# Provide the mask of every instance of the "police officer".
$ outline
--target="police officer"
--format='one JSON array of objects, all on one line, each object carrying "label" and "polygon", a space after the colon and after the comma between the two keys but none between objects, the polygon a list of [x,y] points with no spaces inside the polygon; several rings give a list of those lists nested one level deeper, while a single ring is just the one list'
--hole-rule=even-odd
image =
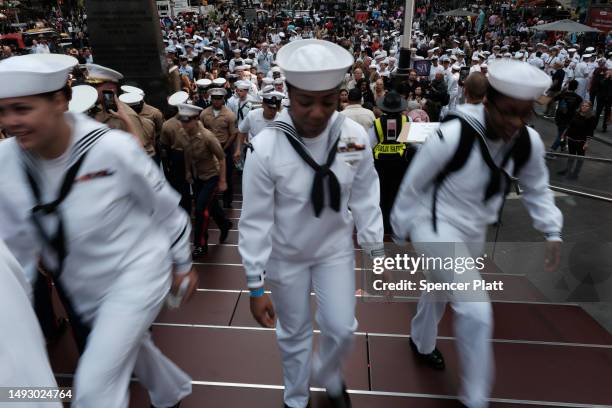
[{"label": "police officer", "polygon": [[375,167],[380,181],[380,204],[386,233],[391,233],[389,218],[392,207],[401,182],[413,152],[407,144],[398,141],[401,131],[408,122],[408,118],[403,113],[407,108],[407,102],[396,91],[391,91],[377,102],[377,106],[383,111],[384,115],[376,119],[373,126],[370,130],[370,142],[373,147]]},{"label": "police officer", "polygon": [[[244,202],[239,227],[240,235],[239,246],[251,295],[251,311],[255,319],[264,327],[274,327],[276,315],[276,333],[283,363],[285,407],[302,408],[308,406],[311,369],[313,381],[326,389],[332,407],[351,407],[351,402],[341,375],[341,367],[352,342],[357,323],[354,315],[355,303],[354,252],[352,234],[356,226],[358,233],[358,241],[367,254],[373,256],[384,251],[382,217],[378,206],[379,188],[366,133],[361,126],[336,112],[339,96],[339,88],[347,69],[354,61],[350,53],[338,45],[323,40],[297,40],[281,48],[276,60],[286,74],[292,109],[282,111],[278,118],[253,140],[253,151],[248,154],[243,175],[243,192]],[[313,359],[310,302],[311,287],[316,294],[318,308],[316,316],[321,332],[318,354]],[[264,277],[272,291],[272,301],[264,291]]]}]

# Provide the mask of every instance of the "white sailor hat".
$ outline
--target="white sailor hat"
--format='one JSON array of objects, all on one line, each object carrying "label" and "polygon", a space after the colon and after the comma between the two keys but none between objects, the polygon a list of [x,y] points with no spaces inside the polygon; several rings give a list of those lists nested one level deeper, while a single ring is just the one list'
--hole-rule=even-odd
[{"label": "white sailor hat", "polygon": [[96,64],[86,64],[88,75],[87,82],[95,83],[110,82],[118,83],[124,76],[120,73],[110,68],[106,67]]},{"label": "white sailor hat", "polygon": [[240,64],[242,65],[235,65],[234,70],[237,71],[242,71],[246,69],[246,65],[244,64]]},{"label": "white sailor hat", "polygon": [[478,61],[479,59],[477,52],[476,54],[475,52],[471,59],[473,61]]},{"label": "white sailor hat", "polygon": [[189,96],[187,92],[182,91],[178,91],[170,96],[168,99],[168,104],[172,106],[177,106],[182,103],[185,103],[189,98]]},{"label": "white sailor hat", "polygon": [[285,80],[285,78],[283,77],[279,77],[281,78],[274,79],[273,84],[275,85],[284,84]]},{"label": "white sailor hat", "polygon": [[77,113],[84,113],[88,111],[95,106],[98,98],[98,94],[97,90],[93,87],[89,85],[81,85],[72,87],[72,95],[71,99],[69,103],[69,111]]},{"label": "white sailor hat", "polygon": [[592,57],[592,54],[584,54],[583,57],[583,59],[587,59]]},{"label": "white sailor hat", "polygon": [[369,66],[368,68],[371,69],[376,69],[378,68],[376,64],[377,63],[372,62]]},{"label": "white sailor hat", "polygon": [[514,58],[517,59],[522,59],[524,55],[522,52],[517,52],[514,54]]},{"label": "white sailor hat", "polygon": [[288,83],[300,89],[310,91],[319,91],[330,90],[338,87],[343,80],[348,69],[354,62],[353,56],[346,50],[338,45],[328,41],[311,39],[294,41],[282,47],[277,54],[277,63],[283,71]]},{"label": "white sailor hat", "polygon": [[235,54],[240,54],[241,52],[241,50],[239,49],[235,49],[231,51]]},{"label": "white sailor hat", "polygon": [[429,51],[435,52],[439,50],[439,49],[440,48],[438,46],[433,48]]},{"label": "white sailor hat", "polygon": [[251,69],[251,65],[247,64],[243,64],[243,66],[242,64],[243,70],[249,70]]},{"label": "white sailor hat", "polygon": [[389,57],[388,59],[389,63],[395,62],[398,60],[394,57]]},{"label": "white sailor hat", "polygon": [[457,64],[453,64],[451,67],[451,69],[455,71],[459,71],[461,68],[461,66]]},{"label": "white sailor hat", "polygon": [[140,104],[143,100],[143,95],[138,93],[124,93],[119,96],[119,100],[129,106],[134,106]]},{"label": "white sailor hat", "polygon": [[[382,61],[381,60],[381,64],[383,64],[388,65],[389,63],[389,59],[388,57],[386,58]],[[438,57],[433,57],[436,58]]]},{"label": "white sailor hat", "polygon": [[485,68],[488,69],[488,65],[485,63],[481,64],[480,65],[481,68]]},{"label": "white sailor hat", "polygon": [[591,46],[589,48],[588,46],[585,50],[586,53],[590,53],[594,52],[595,48]]},{"label": "white sailor hat", "polygon": [[262,89],[261,90],[261,94],[268,93],[275,91],[275,90],[274,86],[270,84],[271,85],[264,85]]},{"label": "white sailor hat", "polygon": [[509,61],[497,61],[491,64],[488,69],[488,77],[491,87],[504,95],[521,100],[534,100],[538,98],[551,86],[552,82],[551,77],[541,70],[527,63],[518,61],[511,60]]},{"label": "white sailor hat", "polygon": [[28,54],[30,55],[16,56],[0,61],[0,99],[5,98],[28,96],[57,91],[66,86],[69,75],[73,68],[78,65],[78,60],[71,56],[56,54]]},{"label": "white sailor hat", "polygon": [[251,88],[251,82],[245,80],[241,80],[236,82],[235,87],[239,89],[248,90]]},{"label": "white sailor hat", "polygon": [[226,83],[227,82],[226,79],[222,78],[217,78],[212,81],[213,86],[219,87],[223,87]]},{"label": "white sailor hat", "polygon": [[200,79],[196,81],[196,85],[200,88],[206,88],[212,85],[212,81],[209,79]]},{"label": "white sailor hat", "polygon": [[508,52],[507,52],[503,54],[503,57],[506,58],[512,58],[512,54]]},{"label": "white sailor hat", "polygon": [[280,36],[279,37],[283,38],[285,37],[285,33],[281,31],[281,33],[280,31],[278,35]]},{"label": "white sailor hat", "polygon": [[248,43],[249,41],[249,39],[247,38],[242,37],[244,38],[239,38],[239,41],[242,42]]},{"label": "white sailor hat", "polygon": [[127,85],[122,85],[120,89],[125,93],[136,93],[144,96],[145,94],[145,92],[141,89],[133,86]]},{"label": "white sailor hat", "polygon": [[456,39],[454,39],[453,42],[457,44],[460,44],[460,41]]},{"label": "white sailor hat", "polygon": [[450,58],[450,60],[457,61],[457,57],[454,55],[453,54]]},{"label": "white sailor hat", "polygon": [[276,72],[280,73],[281,72],[281,68],[277,66],[273,67],[271,69],[272,74],[273,73],[278,73]]},{"label": "white sailor hat", "polygon": [[184,117],[190,118],[199,115],[203,109],[197,106],[185,103],[182,103],[177,105],[178,109],[178,112],[179,116]]},{"label": "white sailor hat", "polygon": [[573,53],[577,51],[576,48],[570,48],[567,50],[569,53]]},{"label": "white sailor hat", "polygon": [[210,47],[204,46],[206,47],[202,47],[202,51],[205,52],[211,52],[214,50]]},{"label": "white sailor hat", "polygon": [[274,80],[275,79],[271,78],[266,77],[262,79],[262,83],[265,85],[269,85],[273,84]]},{"label": "white sailor hat", "polygon": [[281,93],[276,91],[272,91],[270,92],[266,92],[261,95],[263,102],[270,105],[276,105],[277,103],[281,103],[281,102],[285,96]]},{"label": "white sailor hat", "polygon": [[212,97],[217,97],[221,96],[222,97],[226,96],[227,92],[224,88],[211,88],[208,92],[208,94]]},{"label": "white sailor hat", "polygon": [[375,59],[376,61],[380,61],[384,59],[385,57],[384,55],[380,54],[376,56]]}]

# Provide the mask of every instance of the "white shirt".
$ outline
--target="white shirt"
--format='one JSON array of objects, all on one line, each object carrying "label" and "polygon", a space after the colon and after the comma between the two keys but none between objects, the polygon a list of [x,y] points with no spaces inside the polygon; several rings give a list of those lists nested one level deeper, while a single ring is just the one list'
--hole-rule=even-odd
[{"label": "white shirt", "polygon": [[[455,154],[460,138],[460,121],[452,120],[441,125],[443,140],[436,136],[429,137],[416,154],[402,182],[391,216],[391,220],[395,233],[402,238],[408,237],[412,229],[418,227],[419,222],[431,222],[434,180]],[[490,175],[490,171],[482,156],[478,142],[475,142],[469,157],[464,166],[459,170],[448,175],[438,191],[437,200],[437,218],[456,227],[469,237],[483,237],[488,226],[498,221],[498,212],[502,202],[502,194],[498,194],[484,203],[483,197]],[[558,240],[563,222],[563,215],[555,205],[553,193],[548,187],[549,179],[548,170],[544,160],[545,148],[537,131],[528,127],[532,152],[530,158],[521,170],[519,175],[523,191],[521,197],[533,221],[534,227],[541,232],[553,235],[550,240]],[[486,138],[492,159],[499,166],[510,146],[500,140],[496,141]],[[484,109],[482,105],[459,105],[458,110],[470,116],[484,126]],[[505,168],[512,175],[513,164],[511,160]]]},{"label": "white shirt", "polygon": [[[94,318],[97,308],[104,298],[115,290],[129,292],[131,300],[145,304],[165,296],[170,286],[172,262],[178,274],[188,272],[191,268],[189,233],[191,228],[187,215],[178,205],[180,197],[166,181],[158,166],[149,158],[133,136],[119,130],[110,130],[91,147],[79,171],[71,192],[60,206],[69,253],[65,260],[61,281],[76,310],[86,323]],[[4,240],[25,270],[26,276],[31,284],[36,277],[38,260],[43,244],[30,219],[30,210],[35,204],[22,164],[24,154],[13,137],[0,143],[0,173],[13,176],[0,179],[0,239]],[[73,128],[71,150],[95,139],[89,133],[105,126],[83,115],[66,113],[66,118]],[[57,177],[58,173],[52,170],[39,159],[32,156],[33,165],[38,168],[36,176],[43,197],[56,197],[58,183],[44,182],[45,178]]]},{"label": "white shirt", "polygon": [[[318,218],[315,217],[311,198],[311,189],[315,173],[293,148],[284,133],[274,129],[264,129],[253,141],[254,150],[247,157],[243,174],[243,207],[239,225],[240,236],[239,249],[247,275],[248,287],[255,288],[263,286],[263,274],[269,259],[290,260],[294,262],[323,262],[352,255],[354,250],[352,235],[356,226],[358,233],[358,242],[363,247],[369,243],[382,244],[383,234],[382,218],[379,203],[379,184],[366,134],[362,127],[352,120],[346,120],[342,126],[341,143],[347,143],[351,138],[364,149],[348,153],[338,153],[331,169],[335,174],[341,186],[341,205],[338,214],[326,205]],[[307,149],[319,164],[325,161],[330,141],[329,129],[339,113],[335,112],[321,135],[311,139],[303,139]],[[292,124],[288,111],[284,110],[278,118]],[[326,203],[329,199],[329,191],[326,177],[324,184]]]},{"label": "white shirt", "polygon": [[238,132],[247,134],[247,138],[250,143],[255,136],[259,133],[270,123],[276,118],[277,114],[274,119],[270,120],[265,119],[263,115],[264,111],[263,108],[259,108],[250,111],[243,121],[238,125]]},{"label": "white shirt", "polygon": [[363,108],[360,104],[348,104],[341,113],[342,114],[358,123],[368,132],[372,127],[376,118],[374,114],[371,110]]}]

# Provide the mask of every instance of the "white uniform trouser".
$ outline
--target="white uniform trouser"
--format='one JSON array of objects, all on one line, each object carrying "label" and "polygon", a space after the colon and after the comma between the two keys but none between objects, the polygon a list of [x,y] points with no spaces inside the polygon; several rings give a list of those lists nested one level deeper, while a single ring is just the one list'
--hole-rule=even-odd
[{"label": "white uniform trouser", "polygon": [[96,314],[86,347],[79,361],[75,377],[75,392],[76,400],[72,405],[77,408],[128,407],[129,399],[128,387],[133,372],[141,383],[149,392],[151,403],[156,407],[169,407],[174,405],[180,400],[191,394],[191,378],[160,352],[153,343],[149,332],[149,328],[159,313],[163,304],[163,297],[151,305],[146,305],[132,301],[127,290],[122,293],[114,293],[104,300]]},{"label": "white uniform trouser", "polygon": [[[354,259],[352,255],[329,261],[302,263],[296,263],[270,259],[266,269],[266,279],[272,292],[272,300],[278,320],[276,326],[277,339],[281,353],[285,388],[284,403],[293,408],[305,408],[309,398],[309,384],[311,376],[316,385],[324,387],[332,394],[339,394],[343,383],[341,369],[345,356],[350,352],[357,323],[355,316],[355,290]],[[317,305],[316,320],[321,330],[318,354],[313,361],[312,344],[313,331],[310,307],[310,297],[311,287],[316,296]]]},{"label": "white uniform trouser", "polygon": [[[431,353],[435,347],[439,323],[449,301],[454,313],[454,329],[459,356],[461,385],[459,397],[464,404],[471,408],[483,408],[488,406],[488,398],[491,392],[494,374],[493,351],[491,341],[493,328],[491,303],[487,291],[466,291],[451,293],[423,293],[419,300],[416,314],[412,321],[411,336],[420,353]],[[411,241],[418,253],[430,257],[477,257],[482,255],[484,244],[484,236],[469,236],[450,224],[438,220],[437,233],[433,231],[431,219],[425,219],[415,223],[416,227],[411,232]],[[459,274],[452,270],[426,272],[427,278],[439,282],[455,281],[460,282],[470,282],[481,279],[480,273],[475,268]]]},{"label": "white uniform trouser", "polygon": [[586,99],[587,93],[587,78],[577,77],[576,80],[578,82],[578,86],[576,90],[576,92],[583,100]]}]

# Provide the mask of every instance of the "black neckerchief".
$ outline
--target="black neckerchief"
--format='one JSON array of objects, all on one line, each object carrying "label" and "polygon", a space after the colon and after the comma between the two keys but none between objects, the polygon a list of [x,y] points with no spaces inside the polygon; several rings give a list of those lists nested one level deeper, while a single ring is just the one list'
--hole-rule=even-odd
[{"label": "black neckerchief", "polygon": [[320,166],[312,157],[308,151],[303,141],[292,124],[277,119],[267,126],[282,131],[291,145],[301,158],[315,171],[315,175],[311,192],[311,199],[316,217],[319,218],[324,206],[324,192],[323,181],[327,176],[330,194],[330,206],[335,212],[340,212],[341,191],[339,182],[335,174],[331,169],[335,159],[340,138],[342,125],[345,119],[344,115],[337,115],[337,118],[331,126],[329,137],[333,141],[325,163]]}]

